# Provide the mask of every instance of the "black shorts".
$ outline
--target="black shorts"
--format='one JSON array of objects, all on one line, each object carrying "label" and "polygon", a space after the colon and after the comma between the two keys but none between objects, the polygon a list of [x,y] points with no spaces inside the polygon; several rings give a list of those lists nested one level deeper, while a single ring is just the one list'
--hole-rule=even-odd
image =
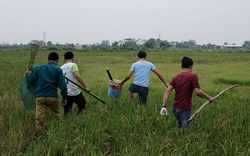
[{"label": "black shorts", "polygon": [[64,114],[65,114],[69,113],[72,108],[73,103],[76,103],[77,104],[79,109],[85,109],[86,102],[85,98],[82,93],[82,91],[79,95],[75,96],[67,96],[67,103],[64,107]]},{"label": "black shorts", "polygon": [[133,93],[138,93],[140,103],[145,104],[146,104],[147,101],[148,91],[149,90],[148,87],[139,86],[133,83],[131,83],[129,87],[129,91]]}]

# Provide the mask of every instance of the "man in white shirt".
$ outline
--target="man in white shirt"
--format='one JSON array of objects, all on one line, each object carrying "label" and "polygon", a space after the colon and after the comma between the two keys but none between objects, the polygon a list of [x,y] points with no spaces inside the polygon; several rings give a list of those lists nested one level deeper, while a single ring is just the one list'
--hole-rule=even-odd
[{"label": "man in white shirt", "polygon": [[135,74],[133,83],[130,84],[129,89],[129,95],[131,103],[134,103],[134,93],[138,93],[139,97],[139,102],[142,104],[146,104],[147,100],[148,92],[149,80],[150,76],[150,72],[153,71],[159,78],[164,84],[167,88],[167,84],[162,74],[156,68],[154,64],[150,62],[146,61],[146,56],[147,56],[146,52],[142,51],[141,51],[137,54],[138,58],[138,61],[132,64],[131,68],[127,75],[125,77],[118,85],[122,85],[127,81],[128,81],[133,74],[134,72]]},{"label": "man in white shirt", "polygon": [[[67,102],[65,106],[64,104],[64,115],[68,114],[71,111],[73,103],[76,103],[78,106],[78,114],[82,112],[85,107],[86,103],[85,97],[84,97],[82,93],[76,85],[66,80],[67,86],[67,91],[68,93],[67,98]],[[74,54],[71,52],[69,51],[64,54],[65,65],[64,63],[61,67],[64,76],[76,83],[77,81],[85,88],[87,92],[90,92],[90,89],[88,88],[83,80],[83,79],[79,72],[77,64],[74,63]]]}]

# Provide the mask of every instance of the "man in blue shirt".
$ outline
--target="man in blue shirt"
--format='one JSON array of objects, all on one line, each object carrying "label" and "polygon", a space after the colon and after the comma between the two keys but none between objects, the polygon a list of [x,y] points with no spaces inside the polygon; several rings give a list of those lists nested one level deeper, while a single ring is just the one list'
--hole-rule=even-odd
[{"label": "man in blue shirt", "polygon": [[44,119],[47,106],[51,111],[52,111],[54,116],[57,121],[59,120],[60,111],[59,110],[59,97],[57,91],[58,88],[60,88],[62,97],[63,99],[62,103],[66,103],[67,97],[67,88],[65,80],[63,76],[63,74],[62,70],[57,64],[59,60],[59,55],[55,52],[51,52],[48,56],[48,63],[46,64],[41,65],[37,66],[33,72],[28,70],[26,71],[28,84],[35,85],[36,85],[35,91],[36,105],[36,136],[37,136],[41,135],[42,131],[42,127],[44,123]]},{"label": "man in blue shirt", "polygon": [[141,51],[137,54],[138,58],[138,61],[132,64],[131,68],[127,75],[125,77],[118,85],[122,85],[127,81],[128,81],[133,74],[134,72],[135,74],[133,83],[130,84],[129,89],[129,95],[131,103],[134,103],[134,93],[138,93],[139,97],[139,102],[146,105],[148,93],[149,80],[150,76],[150,72],[153,71],[159,78],[164,84],[166,87],[168,86],[162,74],[156,68],[154,64],[150,62],[146,61],[146,56],[147,56],[146,52],[142,51]]}]

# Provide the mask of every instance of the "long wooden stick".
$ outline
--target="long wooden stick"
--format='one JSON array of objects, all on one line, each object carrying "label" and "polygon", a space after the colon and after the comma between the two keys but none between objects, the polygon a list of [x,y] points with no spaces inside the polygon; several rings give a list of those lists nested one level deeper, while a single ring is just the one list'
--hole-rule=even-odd
[{"label": "long wooden stick", "polygon": [[[208,100],[199,108],[199,109],[195,111],[191,117],[190,117],[188,121],[192,121],[203,108],[211,102]],[[233,87],[237,87],[238,85],[239,84],[234,84],[236,85],[233,85],[227,88],[222,91],[217,95],[214,97],[214,100],[223,95],[223,93],[233,88]]]}]

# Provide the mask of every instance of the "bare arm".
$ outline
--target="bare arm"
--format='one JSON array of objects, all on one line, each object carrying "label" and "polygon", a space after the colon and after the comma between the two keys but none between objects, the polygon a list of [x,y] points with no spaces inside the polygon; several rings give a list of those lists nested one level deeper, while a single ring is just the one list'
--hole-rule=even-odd
[{"label": "bare arm", "polygon": [[87,86],[83,80],[83,79],[79,73],[80,72],[74,72],[74,75],[78,82],[85,88],[87,92],[90,92],[90,90]]},{"label": "bare arm", "polygon": [[202,98],[205,98],[211,102],[215,101],[214,100],[214,98],[205,93],[199,88],[195,88],[194,91],[196,95]]},{"label": "bare arm", "polygon": [[154,69],[153,71],[159,78],[164,84],[167,88],[168,86],[168,85],[165,80],[163,76],[159,71],[160,70]]},{"label": "bare arm", "polygon": [[133,74],[133,71],[129,71],[128,73],[123,80],[119,83],[117,84],[121,86],[127,81],[128,81]]},{"label": "bare arm", "polygon": [[166,90],[164,94],[162,107],[166,107],[167,102],[169,98],[171,91],[172,93],[173,87],[174,86],[168,85],[168,88]]}]

